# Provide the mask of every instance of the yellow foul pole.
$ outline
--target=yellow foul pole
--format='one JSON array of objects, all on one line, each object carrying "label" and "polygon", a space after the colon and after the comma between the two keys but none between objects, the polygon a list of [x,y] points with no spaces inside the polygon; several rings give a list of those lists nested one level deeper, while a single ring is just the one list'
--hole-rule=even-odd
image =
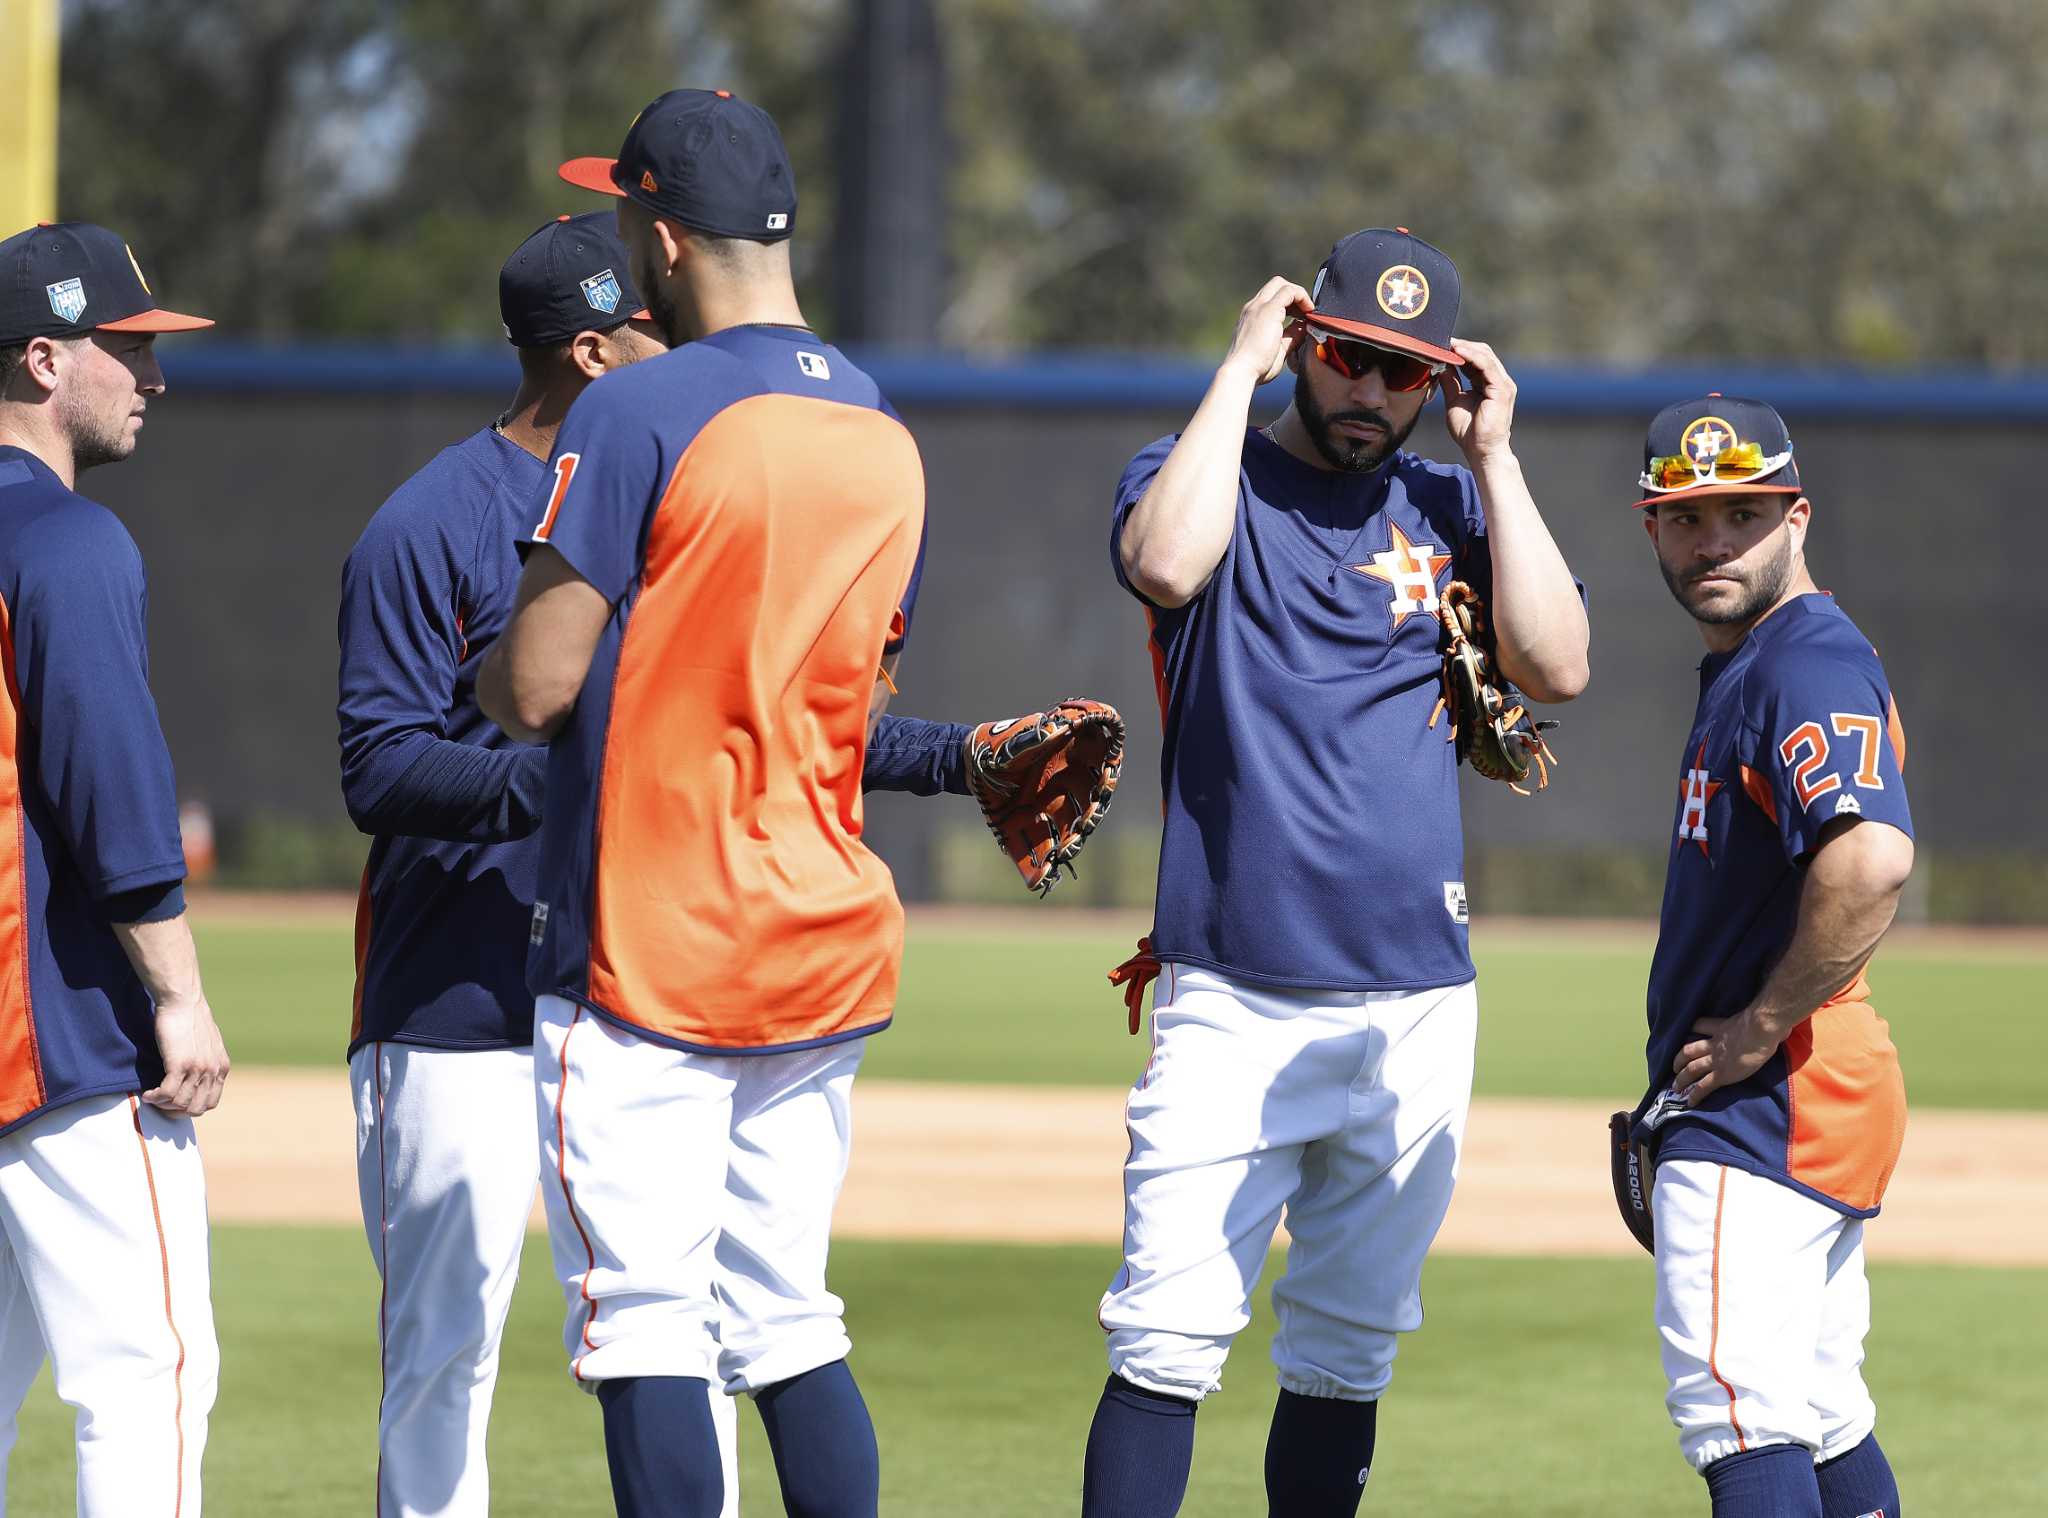
[{"label": "yellow foul pole", "polygon": [[0,238],[40,222],[56,219],[59,14],[59,0],[0,0],[0,95]]}]

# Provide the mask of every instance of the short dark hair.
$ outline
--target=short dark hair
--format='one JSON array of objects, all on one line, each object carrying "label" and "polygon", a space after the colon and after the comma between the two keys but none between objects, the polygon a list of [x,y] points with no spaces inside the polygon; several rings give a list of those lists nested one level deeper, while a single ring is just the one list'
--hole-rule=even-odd
[{"label": "short dark hair", "polygon": [[27,342],[8,345],[0,345],[0,392],[4,392],[25,358]]}]

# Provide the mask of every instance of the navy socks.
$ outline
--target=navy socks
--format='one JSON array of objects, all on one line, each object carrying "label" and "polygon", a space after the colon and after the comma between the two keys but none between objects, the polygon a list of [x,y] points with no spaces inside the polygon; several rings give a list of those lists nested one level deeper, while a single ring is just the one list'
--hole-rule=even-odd
[{"label": "navy socks", "polygon": [[716,1433],[707,1399],[710,1384],[702,1377],[642,1377],[602,1381],[596,1394],[602,1407],[607,1455],[618,1518],[718,1518],[723,1504],[723,1478]]},{"label": "navy socks", "polygon": [[871,1417],[846,1362],[841,1359],[759,1391],[754,1399],[769,1440],[788,1518],[876,1518],[879,1498],[879,1455]]},{"label": "navy socks", "polygon": [[1824,1518],[1900,1518],[1901,1502],[1894,1474],[1873,1433],[1843,1455],[1819,1465],[1816,1470]]},{"label": "navy socks", "polygon": [[1811,1451],[1802,1445],[1779,1444],[1727,1456],[1713,1462],[1703,1472],[1712,1497],[1712,1518],[1823,1518]]},{"label": "navy socks", "polygon": [[1108,1379],[1090,1429],[1085,1458],[1082,1518],[1174,1518],[1185,1495],[1193,1454],[1196,1402],[1141,1389],[1112,1374]]},{"label": "navy socks", "polygon": [[1376,1436],[1377,1403],[1302,1396],[1282,1388],[1275,1406],[1265,1458],[1265,1475],[1270,1518],[1351,1518],[1357,1511],[1372,1460]]}]

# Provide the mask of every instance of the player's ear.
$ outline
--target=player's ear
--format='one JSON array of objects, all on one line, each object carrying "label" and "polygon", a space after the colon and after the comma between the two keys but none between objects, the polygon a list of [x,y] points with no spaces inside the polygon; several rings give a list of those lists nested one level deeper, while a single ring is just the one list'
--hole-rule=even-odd
[{"label": "player's ear", "polygon": [[1812,511],[1811,501],[1801,494],[1786,507],[1785,519],[1789,529],[1793,548],[1802,551]]},{"label": "player's ear", "polygon": [[603,375],[611,367],[606,335],[589,329],[577,333],[567,345],[567,356],[571,368],[587,382]]},{"label": "player's ear", "polygon": [[1658,522],[1655,507],[1643,509],[1639,512],[1645,529],[1653,544],[1658,541]]}]

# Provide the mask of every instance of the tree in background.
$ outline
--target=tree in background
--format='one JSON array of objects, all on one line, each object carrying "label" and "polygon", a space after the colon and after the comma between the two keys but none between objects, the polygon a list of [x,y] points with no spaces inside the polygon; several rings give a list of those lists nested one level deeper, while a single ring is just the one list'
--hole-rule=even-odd
[{"label": "tree in background", "polygon": [[[1515,353],[1627,363],[1689,357],[1891,365],[2048,365],[2048,290],[2036,272],[2048,201],[2048,7],[2019,0],[1901,0],[1870,7],[1797,0],[1384,0],[949,0],[936,7],[948,85],[949,287],[925,291],[939,339],[976,352],[1043,347],[1214,348],[1243,300],[1271,272],[1306,276],[1334,238],[1362,224],[1406,224],[1452,251],[1466,274],[1471,327]],[[776,113],[799,169],[803,224],[798,269],[808,311],[832,325],[841,80],[870,6],[858,0],[322,0],[73,0],[65,17],[62,209],[131,229],[149,268],[240,332],[484,339],[496,333],[491,270],[534,224],[588,202],[552,177],[561,156],[613,147],[636,106],[672,84],[731,85]]]}]

